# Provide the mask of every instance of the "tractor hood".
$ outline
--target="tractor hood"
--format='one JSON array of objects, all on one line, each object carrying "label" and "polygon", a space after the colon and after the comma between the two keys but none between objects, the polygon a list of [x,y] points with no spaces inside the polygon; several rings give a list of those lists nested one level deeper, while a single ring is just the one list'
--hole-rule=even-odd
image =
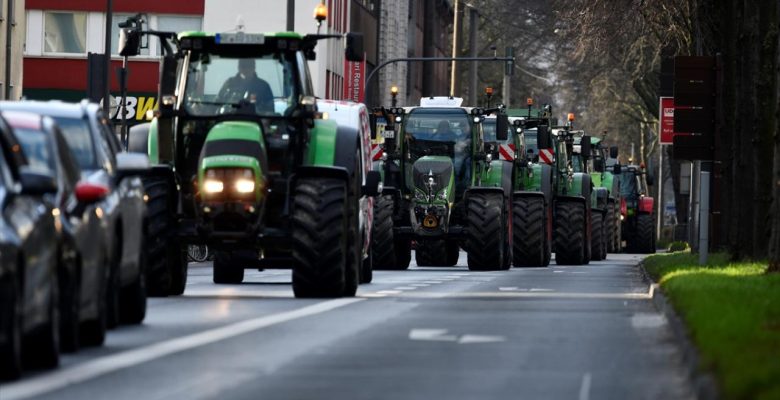
[{"label": "tractor hood", "polygon": [[424,156],[415,161],[412,168],[412,176],[414,188],[415,199],[420,202],[446,204],[453,202],[454,190],[454,172],[453,163],[451,159],[447,157],[437,156]]}]

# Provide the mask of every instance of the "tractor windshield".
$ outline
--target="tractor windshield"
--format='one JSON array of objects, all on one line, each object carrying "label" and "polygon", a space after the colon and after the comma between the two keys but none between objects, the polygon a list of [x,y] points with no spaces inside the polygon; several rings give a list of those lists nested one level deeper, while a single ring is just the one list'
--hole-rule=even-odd
[{"label": "tractor windshield", "polygon": [[242,113],[254,113],[261,116],[283,116],[287,109],[295,104],[298,96],[297,86],[294,79],[294,56],[281,53],[274,53],[251,57],[232,56],[192,52],[189,61],[183,106],[189,115],[200,116],[211,116]]},{"label": "tractor windshield", "polygon": [[621,195],[627,199],[632,201],[637,199],[639,194],[639,187],[636,174],[633,170],[623,171],[620,177],[620,189]]},{"label": "tractor windshield", "polygon": [[529,150],[533,150],[534,154],[538,154],[537,135],[537,128],[531,128],[529,129],[523,129],[523,135],[525,140],[526,148]]}]

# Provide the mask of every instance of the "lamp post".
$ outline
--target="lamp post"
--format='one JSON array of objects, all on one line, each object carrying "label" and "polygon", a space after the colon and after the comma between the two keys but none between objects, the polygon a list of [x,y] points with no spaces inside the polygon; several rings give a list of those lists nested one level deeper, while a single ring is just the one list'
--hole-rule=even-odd
[{"label": "lamp post", "polygon": [[317,22],[317,33],[319,34],[322,23],[327,17],[327,7],[324,0],[315,7],[314,13],[314,17]]},{"label": "lamp post", "polygon": [[390,90],[390,91],[392,98],[392,107],[396,107],[397,103],[397,98],[398,92],[399,90],[397,86],[393,85]]}]

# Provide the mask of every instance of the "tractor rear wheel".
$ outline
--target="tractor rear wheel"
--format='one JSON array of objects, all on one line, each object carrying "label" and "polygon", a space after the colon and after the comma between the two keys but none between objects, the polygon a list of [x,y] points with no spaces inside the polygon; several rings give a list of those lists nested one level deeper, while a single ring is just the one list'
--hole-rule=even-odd
[{"label": "tractor rear wheel", "polygon": [[349,233],[349,217],[347,188],[343,180],[328,178],[299,178],[293,189],[293,206],[291,222],[293,249],[293,273],[292,286],[296,297],[339,297],[344,295],[346,286],[345,278],[350,256],[348,243]]},{"label": "tractor rear wheel", "polygon": [[585,204],[577,202],[557,202],[556,207],[555,230],[554,241],[556,257],[556,263],[559,265],[581,265],[585,263],[586,251],[585,252],[586,240],[585,224],[586,216]]},{"label": "tractor rear wheel", "polygon": [[655,253],[654,242],[654,222],[651,214],[640,214],[637,216],[635,244],[634,248],[639,252],[644,253]]},{"label": "tractor rear wheel", "polygon": [[213,282],[216,284],[237,284],[242,283],[244,276],[244,269],[242,265],[236,266],[230,252],[222,251],[217,251],[215,254],[215,258],[213,264]]},{"label": "tractor rear wheel", "polygon": [[146,224],[148,231],[144,238],[143,251],[146,251],[147,267],[147,291],[150,296],[167,296],[171,294],[172,284],[171,266],[169,264],[169,247],[171,243],[170,236],[172,235],[173,225],[171,203],[172,190],[167,179],[163,177],[149,177],[143,179],[144,186],[147,198],[147,217]]},{"label": "tractor rear wheel", "polygon": [[606,249],[607,253],[616,253],[615,242],[615,235],[616,225],[615,212],[615,208],[614,204],[608,204],[606,215],[605,228],[605,235]]},{"label": "tractor rear wheel", "polygon": [[450,266],[449,264],[447,243],[443,240],[418,240],[415,252],[415,259],[417,266]]},{"label": "tractor rear wheel", "polygon": [[504,205],[503,193],[473,193],[468,196],[467,205],[467,221],[468,235],[466,240],[468,257],[468,266],[470,270],[500,270],[505,268],[506,264],[505,257],[509,256],[506,251],[507,236],[507,212]]},{"label": "tractor rear wheel", "polygon": [[371,253],[373,268],[377,270],[407,270],[411,259],[411,242],[407,239],[395,237],[393,230],[394,228],[393,214],[394,208],[394,201],[392,195],[383,195],[375,198],[373,225],[373,229],[371,237]]},{"label": "tractor rear wheel", "polygon": [[591,239],[591,260],[596,261],[602,260],[606,258],[606,245],[604,232],[605,232],[603,216],[601,212],[596,211],[592,213],[591,226],[591,230],[592,234]]},{"label": "tractor rear wheel", "polygon": [[513,263],[515,267],[537,267],[544,266],[546,248],[546,231],[544,198],[530,197],[520,197],[513,200],[513,216],[512,220],[513,228],[512,232],[513,258]]}]

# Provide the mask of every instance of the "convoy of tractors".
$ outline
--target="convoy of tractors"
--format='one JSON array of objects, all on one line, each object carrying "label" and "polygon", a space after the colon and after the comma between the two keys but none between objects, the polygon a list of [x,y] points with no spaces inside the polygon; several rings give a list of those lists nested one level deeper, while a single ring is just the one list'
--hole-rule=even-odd
[{"label": "convoy of tractors", "polygon": [[306,64],[319,40],[344,40],[347,60],[360,61],[364,52],[360,35],[317,35],[183,32],[179,34],[126,29],[120,38],[120,54],[137,56],[143,34],[159,36],[165,50],[160,66],[159,106],[151,123],[133,127],[129,135],[129,150],[148,154],[153,168],[143,179],[150,222],[145,247],[148,252],[147,282],[150,292],[166,295],[183,293],[187,274],[187,245],[206,245],[214,255],[213,280],[217,284],[242,282],[245,269],[292,268],[293,290],[297,297],[329,297],[354,296],[359,284],[371,282],[374,270],[407,270],[413,255],[418,266],[455,266],[463,249],[469,270],[505,270],[514,267],[547,267],[553,259],[558,265],[582,265],[620,251],[653,252],[655,245],[653,202],[646,187],[650,178],[641,166],[618,164],[617,149],[575,127],[573,114],[560,126],[548,104],[536,109],[530,98],[526,109],[468,106],[458,97],[425,97],[415,106],[367,108],[359,103],[316,99]]}]

